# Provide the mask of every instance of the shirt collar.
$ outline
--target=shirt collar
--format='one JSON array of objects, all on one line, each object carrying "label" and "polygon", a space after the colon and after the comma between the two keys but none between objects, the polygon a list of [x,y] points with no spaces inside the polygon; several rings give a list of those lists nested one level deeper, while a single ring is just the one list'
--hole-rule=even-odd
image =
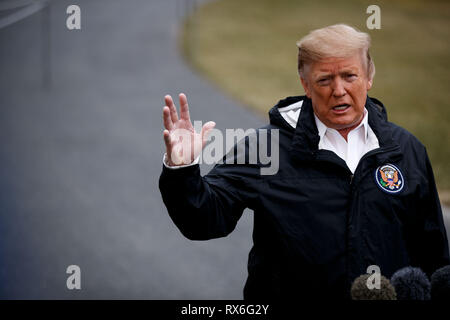
[{"label": "shirt collar", "polygon": [[[352,131],[357,129],[361,127],[362,125],[364,128],[364,140],[365,144],[367,142],[368,134],[368,112],[366,108],[364,108],[364,114],[363,119],[357,127],[351,130]],[[317,117],[315,113],[314,112],[314,116],[320,139],[321,141],[326,133],[326,131],[330,129]]]}]

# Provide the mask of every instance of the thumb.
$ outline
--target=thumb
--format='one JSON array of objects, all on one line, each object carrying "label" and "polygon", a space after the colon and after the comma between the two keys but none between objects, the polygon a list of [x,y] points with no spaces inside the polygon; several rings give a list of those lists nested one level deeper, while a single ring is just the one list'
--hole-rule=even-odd
[{"label": "thumb", "polygon": [[210,122],[205,123],[202,128],[201,132],[202,142],[202,148],[204,147],[207,141],[207,138],[212,129],[215,127],[216,123],[212,121],[208,121]]}]

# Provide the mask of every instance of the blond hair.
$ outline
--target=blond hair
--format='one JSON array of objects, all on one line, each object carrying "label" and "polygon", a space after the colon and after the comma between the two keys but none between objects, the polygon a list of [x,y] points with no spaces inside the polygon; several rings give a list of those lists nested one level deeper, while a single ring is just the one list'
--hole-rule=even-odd
[{"label": "blond hair", "polygon": [[359,52],[363,55],[363,64],[367,71],[368,80],[372,80],[375,74],[375,66],[369,52],[371,41],[369,34],[359,31],[354,28],[344,24],[338,24],[314,30],[297,42],[298,52],[298,71],[301,77],[305,79],[305,67],[311,63],[316,62],[322,59],[331,57],[340,58],[347,58]]}]

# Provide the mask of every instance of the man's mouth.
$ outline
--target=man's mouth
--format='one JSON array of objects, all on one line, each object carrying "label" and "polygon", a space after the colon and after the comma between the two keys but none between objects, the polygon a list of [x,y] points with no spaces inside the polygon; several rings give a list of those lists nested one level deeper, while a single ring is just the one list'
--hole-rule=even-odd
[{"label": "man's mouth", "polygon": [[345,110],[351,106],[348,104],[339,104],[341,105],[334,106],[332,109],[336,111],[341,111]]}]

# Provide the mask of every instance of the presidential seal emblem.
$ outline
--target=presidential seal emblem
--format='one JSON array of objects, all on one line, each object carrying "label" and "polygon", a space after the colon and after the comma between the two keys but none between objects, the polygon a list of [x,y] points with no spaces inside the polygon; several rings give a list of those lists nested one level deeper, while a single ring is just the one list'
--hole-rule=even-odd
[{"label": "presidential seal emblem", "polygon": [[391,164],[387,164],[377,168],[375,172],[375,179],[379,187],[384,191],[390,193],[398,193],[403,189],[404,183],[403,175],[397,167]]}]

